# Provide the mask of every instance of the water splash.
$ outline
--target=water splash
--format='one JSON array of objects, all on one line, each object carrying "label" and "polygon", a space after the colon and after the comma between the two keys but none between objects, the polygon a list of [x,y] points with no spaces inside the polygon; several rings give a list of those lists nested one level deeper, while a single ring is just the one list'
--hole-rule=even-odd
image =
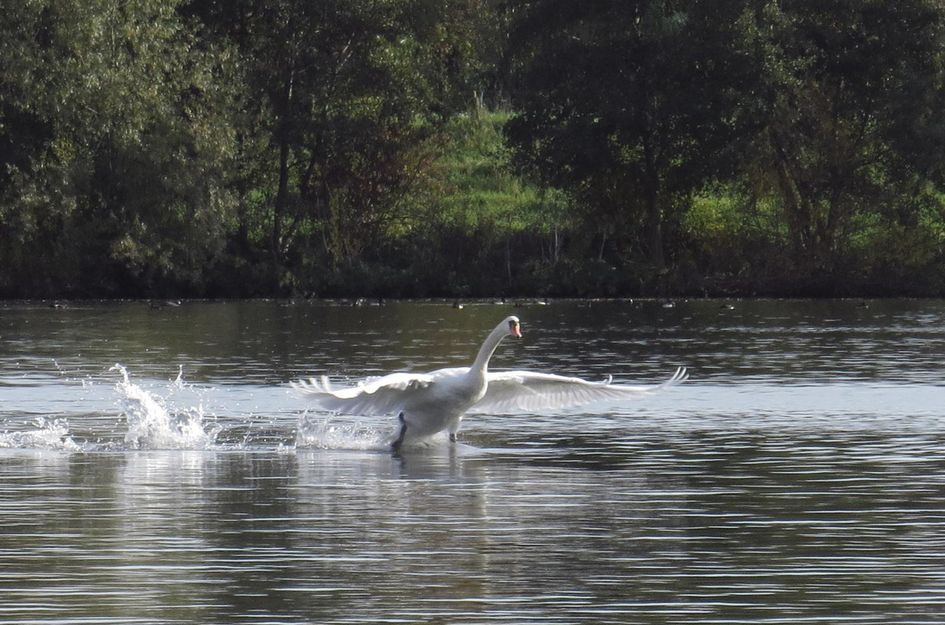
[{"label": "water splash", "polygon": [[65,419],[48,420],[42,417],[33,420],[35,429],[22,431],[8,431],[0,432],[0,448],[27,449],[42,449],[72,451],[81,451],[80,445],[73,440],[69,434],[69,426]]},{"label": "water splash", "polygon": [[355,450],[359,451],[376,450],[389,450],[392,437],[388,431],[367,426],[356,421],[346,421],[337,416],[311,415],[306,411],[299,418],[296,435],[296,447],[332,450]]},{"label": "water splash", "polygon": [[[124,441],[131,449],[206,449],[212,447],[219,432],[219,427],[205,425],[205,417],[202,405],[178,410],[167,405],[165,399],[131,382],[127,369],[119,363],[109,370],[119,372],[123,379],[115,386],[120,395],[123,407],[123,415],[127,420],[128,429]],[[177,378],[171,385],[171,392],[185,388],[182,367]]]},{"label": "water splash", "polygon": [[177,390],[182,390],[187,388],[183,378],[183,365],[179,365],[179,369],[178,374],[174,381],[173,380],[172,386]]}]

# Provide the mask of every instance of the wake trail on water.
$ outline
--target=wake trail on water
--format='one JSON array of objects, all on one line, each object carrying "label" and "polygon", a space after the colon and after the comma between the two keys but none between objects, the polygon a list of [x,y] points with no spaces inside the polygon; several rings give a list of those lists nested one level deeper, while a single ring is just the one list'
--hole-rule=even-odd
[{"label": "wake trail on water", "polygon": [[[226,394],[225,390],[191,384],[185,381],[181,366],[175,380],[158,384],[135,381],[126,366],[116,364],[107,371],[119,377],[114,386],[114,404],[118,411],[114,427],[109,423],[107,433],[96,440],[85,440],[73,430],[65,417],[40,417],[18,424],[17,429],[0,431],[0,449],[31,449],[76,452],[148,450],[261,450],[290,451],[296,449],[371,451],[388,451],[391,434],[387,428],[371,426],[352,418],[337,415],[311,414],[306,410],[284,417],[253,414],[220,415],[215,413],[220,407],[210,400],[215,410],[205,408],[205,398],[214,392]],[[98,423],[116,418],[108,412],[94,416]]]},{"label": "wake trail on water", "polygon": [[311,415],[306,411],[300,416],[296,434],[296,447],[332,450],[389,451],[391,438],[390,434],[386,431],[354,421],[341,420],[337,416]]},{"label": "wake trail on water", "polygon": [[[238,449],[260,448],[251,432],[245,432],[235,441],[229,441],[233,437],[217,422],[210,423],[202,403],[191,407],[169,407],[167,400],[131,382],[127,369],[117,364],[113,369],[121,373],[122,379],[117,388],[124,399],[128,428],[124,442],[132,449]],[[289,447],[340,450],[385,450],[390,447],[385,432],[355,421],[347,421],[334,416],[314,417],[306,411],[299,417],[294,433],[290,432],[288,438],[294,441]],[[183,381],[182,370],[172,385],[172,390],[192,388]],[[233,430],[244,430],[246,426],[240,422]],[[260,433],[259,438],[265,438],[270,447],[269,437]],[[278,449],[287,449],[285,445],[279,444]]]},{"label": "wake trail on water", "polygon": [[65,419],[56,419],[50,420],[43,417],[37,417],[32,423],[35,429],[22,431],[8,431],[0,432],[0,449],[56,449],[66,451],[81,451],[82,447],[79,443],[75,442],[69,434],[68,424]]}]

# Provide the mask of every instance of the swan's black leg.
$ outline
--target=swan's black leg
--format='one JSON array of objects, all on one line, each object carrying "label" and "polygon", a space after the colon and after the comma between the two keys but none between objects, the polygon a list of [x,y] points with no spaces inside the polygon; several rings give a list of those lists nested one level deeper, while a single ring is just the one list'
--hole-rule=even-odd
[{"label": "swan's black leg", "polygon": [[398,416],[398,418],[401,423],[401,428],[398,436],[396,440],[392,442],[391,447],[394,452],[398,451],[402,445],[406,434],[407,426],[404,418],[404,414],[402,411]]},{"label": "swan's black leg", "polygon": [[456,432],[450,432],[449,435],[449,439],[451,443],[456,443],[457,439]]}]

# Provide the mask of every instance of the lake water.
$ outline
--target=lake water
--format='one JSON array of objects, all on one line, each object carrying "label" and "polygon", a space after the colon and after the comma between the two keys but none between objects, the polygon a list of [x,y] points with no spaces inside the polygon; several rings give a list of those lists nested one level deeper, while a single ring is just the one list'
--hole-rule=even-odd
[{"label": "lake water", "polygon": [[[549,305],[396,303],[361,307],[305,302],[190,303],[154,308],[145,303],[70,304],[62,308],[16,303],[0,304],[0,623],[588,623],[942,623],[945,607],[945,301],[554,302]],[[384,372],[466,364],[490,329],[510,312],[521,316],[525,337],[501,344],[492,365],[641,383],[661,381],[680,364],[691,368],[690,382],[643,400],[554,413],[468,417],[455,447],[444,439],[395,457],[386,448],[396,421],[312,412],[286,385],[295,378],[325,373],[340,383]]]}]

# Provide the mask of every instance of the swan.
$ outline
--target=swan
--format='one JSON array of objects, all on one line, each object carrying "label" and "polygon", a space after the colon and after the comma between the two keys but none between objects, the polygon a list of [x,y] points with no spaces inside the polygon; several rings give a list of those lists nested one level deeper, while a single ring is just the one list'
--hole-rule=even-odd
[{"label": "swan", "polygon": [[501,341],[507,337],[522,338],[520,319],[511,315],[497,325],[486,338],[471,366],[441,369],[428,373],[394,373],[380,377],[367,379],[355,386],[334,390],[326,376],[291,383],[292,387],[323,409],[363,416],[397,414],[401,425],[398,436],[390,446],[397,452],[406,440],[421,440],[447,429],[451,443],[455,441],[461,420],[467,412],[484,413],[507,413],[572,407],[601,400],[616,400],[642,397],[685,381],[689,377],[685,367],[679,367],[670,378],[661,384],[648,386],[611,384],[612,375],[602,382],[591,382],[578,378],[531,371],[488,371],[488,363]]}]

